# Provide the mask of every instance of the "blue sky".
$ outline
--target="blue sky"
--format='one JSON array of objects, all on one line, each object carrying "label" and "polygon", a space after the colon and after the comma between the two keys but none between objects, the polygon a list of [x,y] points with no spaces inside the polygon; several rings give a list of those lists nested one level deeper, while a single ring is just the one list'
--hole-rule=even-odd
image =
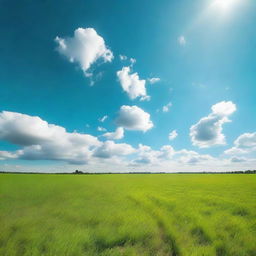
[{"label": "blue sky", "polygon": [[[88,171],[139,171],[143,170],[160,171],[241,170],[255,167],[256,159],[256,138],[255,97],[256,35],[255,31],[256,3],[252,0],[152,1],[70,1],[55,2],[46,0],[29,2],[21,1],[2,1],[0,11],[1,52],[0,65],[0,170],[59,171],[70,171],[76,168]],[[104,122],[98,120],[107,115]]]}]

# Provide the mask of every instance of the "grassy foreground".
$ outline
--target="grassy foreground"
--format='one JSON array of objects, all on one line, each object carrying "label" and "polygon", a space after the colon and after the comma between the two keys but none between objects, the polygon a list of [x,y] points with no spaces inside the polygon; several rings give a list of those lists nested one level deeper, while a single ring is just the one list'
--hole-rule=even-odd
[{"label": "grassy foreground", "polygon": [[256,256],[256,175],[195,174],[185,175],[174,174],[102,175],[32,175],[0,174],[0,256],[69,256],[92,255],[147,255],[158,256],[166,255],[181,256],[207,255]]}]

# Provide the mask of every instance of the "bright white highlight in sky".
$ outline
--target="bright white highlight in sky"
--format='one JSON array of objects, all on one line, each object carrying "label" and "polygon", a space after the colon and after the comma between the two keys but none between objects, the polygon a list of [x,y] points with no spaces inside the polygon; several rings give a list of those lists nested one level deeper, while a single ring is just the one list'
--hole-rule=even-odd
[{"label": "bright white highlight in sky", "polygon": [[234,7],[239,1],[240,0],[215,0],[212,5],[212,7],[213,7],[219,10],[227,12],[225,11],[227,11]]},{"label": "bright white highlight in sky", "polygon": [[180,36],[179,38],[178,36],[178,42],[181,46],[185,46],[187,42],[185,37],[184,36]]}]

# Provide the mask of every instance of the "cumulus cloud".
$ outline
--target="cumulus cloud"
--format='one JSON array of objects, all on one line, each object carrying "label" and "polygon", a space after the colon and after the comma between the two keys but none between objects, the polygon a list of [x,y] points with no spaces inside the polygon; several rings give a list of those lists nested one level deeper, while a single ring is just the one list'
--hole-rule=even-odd
[{"label": "cumulus cloud", "polygon": [[237,155],[249,153],[247,151],[236,147],[232,147],[232,148],[225,150],[224,153],[228,155]]},{"label": "cumulus cloud", "polygon": [[158,162],[158,158],[160,154],[160,151],[156,151],[151,149],[151,147],[145,145],[139,144],[139,147],[137,151],[137,157],[133,162],[133,164],[156,164]]},{"label": "cumulus cloud", "polygon": [[137,130],[145,132],[152,128],[153,127],[153,123],[150,119],[150,114],[146,112],[140,108],[136,106],[129,106],[123,105],[120,109],[116,121],[117,125],[124,128],[128,130]]},{"label": "cumulus cloud", "polygon": [[178,135],[177,131],[175,130],[173,130],[173,131],[169,133],[169,138],[168,136],[169,140],[174,140]]},{"label": "cumulus cloud", "polygon": [[164,113],[169,112],[170,108],[172,105],[172,104],[170,101],[169,103],[164,106],[163,106],[162,110]]},{"label": "cumulus cloud", "polygon": [[185,46],[187,42],[185,37],[183,36],[179,36],[178,38],[178,42],[181,46]]},{"label": "cumulus cloud", "polygon": [[192,165],[203,164],[214,160],[213,156],[207,155],[201,155],[195,151],[191,151],[184,149],[177,151],[175,151],[173,147],[169,145],[165,145],[160,148],[160,150],[155,150],[151,149],[151,147],[140,144],[137,150],[137,157],[133,162],[134,165],[152,165],[169,164],[179,163],[181,164]]},{"label": "cumulus cloud", "polygon": [[94,63],[101,59],[104,62],[111,62],[113,58],[113,54],[110,49],[108,49],[103,38],[99,35],[97,33],[93,28],[79,28],[74,31],[74,36],[72,37],[63,38],[56,36],[55,41],[58,45],[57,49],[59,53],[67,57],[70,62],[74,62],[79,64],[86,76],[91,76],[91,73],[88,71]]},{"label": "cumulus cloud", "polygon": [[194,151],[191,151],[185,149],[175,152],[176,156],[179,156],[178,161],[185,164],[194,165],[200,163],[205,163],[215,159],[211,156],[206,154],[202,155]]},{"label": "cumulus cloud", "polygon": [[148,80],[150,84],[154,84],[155,83],[160,82],[160,78],[156,77],[152,77],[154,78],[149,78]]},{"label": "cumulus cloud", "polygon": [[124,129],[123,127],[119,127],[113,132],[108,132],[102,135],[108,139],[113,140],[118,140],[123,138],[124,136]]},{"label": "cumulus cloud", "polygon": [[94,156],[100,158],[111,158],[117,156],[124,156],[129,155],[135,152],[135,150],[131,145],[123,143],[117,144],[112,141],[106,141],[99,147],[94,151]]},{"label": "cumulus cloud", "polygon": [[236,110],[236,106],[233,102],[229,101],[225,102],[227,101],[223,101],[221,102],[220,102],[212,106],[212,113],[218,116],[224,116],[222,117],[228,116],[235,112]]},{"label": "cumulus cloud", "polygon": [[225,136],[222,132],[223,128],[223,124],[228,122],[232,122],[227,118],[236,111],[236,105],[230,101],[226,102],[227,101],[222,101],[212,106],[212,112],[206,117],[204,117],[196,124],[190,127],[190,135],[193,145],[197,146],[201,148],[205,148],[210,147],[214,145],[222,145],[226,144],[225,140]]},{"label": "cumulus cloud", "polygon": [[160,159],[169,160],[173,158],[175,154],[175,151],[173,147],[169,145],[165,145],[160,148],[160,152],[159,157]]},{"label": "cumulus cloud", "polygon": [[242,162],[246,162],[248,160],[246,158],[240,157],[233,157],[229,160],[231,160],[231,162],[238,163]]},{"label": "cumulus cloud", "polygon": [[145,145],[139,144],[139,146],[137,150],[137,157],[133,162],[133,164],[150,164],[157,165],[164,161],[171,160],[175,154],[175,151],[172,146],[168,145],[165,145],[160,148],[160,150],[154,150],[150,147]]},{"label": "cumulus cloud", "polygon": [[67,132],[65,128],[53,124],[49,124],[45,121],[38,117],[12,112],[4,111],[0,113],[0,139],[18,145],[22,146],[24,147],[16,152],[15,151],[16,157],[24,159],[43,160],[60,160],[72,163],[86,163],[91,155],[94,148],[100,146],[101,142],[96,137],[86,134],[80,134],[75,132],[71,133]]},{"label": "cumulus cloud", "polygon": [[[137,148],[125,143],[115,143],[112,139],[118,139],[124,130],[119,128],[114,132],[105,137],[112,140],[102,142],[92,135],[73,132],[69,132],[63,127],[49,123],[36,116],[31,116],[19,113],[4,111],[0,113],[0,139],[20,146],[20,149],[13,151],[0,151],[0,160],[16,159],[35,160],[54,160],[64,162],[71,164],[86,164],[90,170],[107,170],[111,171],[116,170],[128,170],[133,171],[134,167],[138,166],[139,170],[163,171],[170,170],[180,170],[185,167],[184,171],[191,170],[196,170],[203,171],[207,167],[215,171],[218,166],[224,170],[229,166],[229,170],[245,168],[245,161],[247,169],[255,165],[255,159],[249,159],[239,156],[233,156],[229,159],[218,159],[206,154],[200,154],[197,152],[184,149],[176,151],[171,145],[165,145],[156,150],[148,146],[140,144]],[[255,133],[244,133],[235,140],[234,145],[237,149],[249,152],[255,149]],[[133,110],[137,113],[138,109],[131,107],[124,106],[123,110],[128,112]],[[221,113],[214,108],[213,111],[221,115],[225,112],[224,117],[233,111],[221,111]],[[133,129],[139,124],[129,121],[128,124]],[[143,126],[139,125],[140,129],[147,129]],[[146,123],[151,123],[149,116]]]},{"label": "cumulus cloud", "polygon": [[17,152],[0,151],[0,160],[13,159],[17,158],[18,156]]},{"label": "cumulus cloud", "polygon": [[118,71],[117,74],[118,79],[121,85],[123,90],[127,93],[130,99],[135,99],[139,97],[141,101],[142,100],[149,100],[150,98],[147,94],[145,84],[146,86],[146,81],[144,80],[140,80],[138,73],[130,73],[131,71],[130,67],[123,67],[122,70]]},{"label": "cumulus cloud", "polygon": [[253,151],[256,151],[256,132],[252,133],[245,133],[239,136],[234,142],[234,147],[233,147],[229,149],[224,152],[226,154],[232,155],[243,154],[249,153]]},{"label": "cumulus cloud", "polygon": [[[0,151],[0,160],[9,159],[41,160],[52,160],[63,161],[72,164],[85,164],[91,161],[95,158],[103,158],[122,157],[134,153],[135,149],[131,145],[123,143],[121,144],[117,144],[110,140],[103,142],[99,141],[96,137],[88,134],[82,134],[75,132],[67,132],[66,129],[58,125],[50,124],[38,117],[19,113],[4,111],[0,113],[0,139],[21,146],[21,149],[12,152],[4,151]],[[104,134],[105,137],[115,139],[119,139],[123,136],[124,130],[122,127],[118,127],[116,131],[112,133]]]},{"label": "cumulus cloud", "polygon": [[255,149],[256,149],[256,132],[252,133],[245,133],[241,135],[236,139],[234,143],[237,148],[246,149],[250,149],[248,150]]}]

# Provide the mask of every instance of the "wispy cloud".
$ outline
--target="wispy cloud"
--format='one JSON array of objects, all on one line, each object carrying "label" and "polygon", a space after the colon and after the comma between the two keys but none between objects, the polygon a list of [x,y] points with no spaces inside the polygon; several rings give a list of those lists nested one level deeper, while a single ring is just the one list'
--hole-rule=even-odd
[{"label": "wispy cloud", "polygon": [[106,119],[107,121],[108,115],[105,115],[97,120],[101,121],[99,122],[105,122]]},{"label": "wispy cloud", "polygon": [[172,130],[174,131],[170,132],[168,137],[170,141],[171,139],[171,141],[174,140],[178,135],[178,134],[176,130]]},{"label": "wispy cloud", "polygon": [[157,77],[152,77],[154,78],[148,78],[148,80],[150,84],[154,84],[158,82],[160,82],[161,79]]},{"label": "wispy cloud", "polygon": [[169,103],[164,106],[163,105],[162,111],[166,113],[167,112],[169,112],[170,108],[172,105],[172,104],[170,101]]}]

